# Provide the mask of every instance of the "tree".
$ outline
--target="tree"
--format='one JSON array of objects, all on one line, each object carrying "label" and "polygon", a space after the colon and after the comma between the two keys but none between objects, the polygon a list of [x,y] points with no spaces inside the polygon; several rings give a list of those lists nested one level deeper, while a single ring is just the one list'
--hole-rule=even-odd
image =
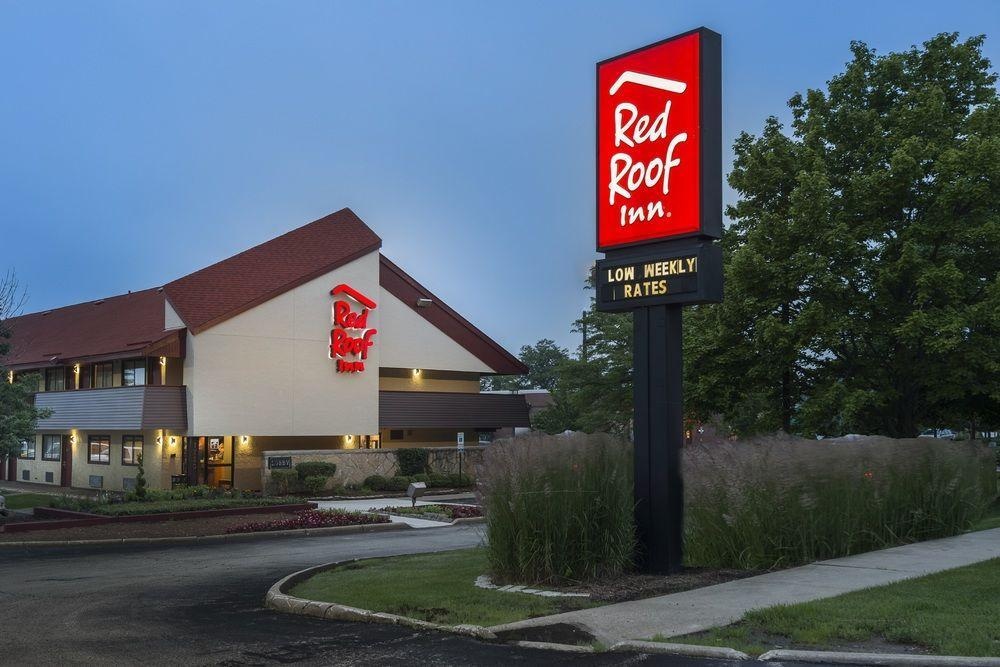
[{"label": "tree", "polygon": [[555,388],[559,366],[569,358],[568,350],[559,347],[552,339],[541,339],[533,346],[525,345],[521,347],[519,358],[529,369],[528,374],[517,376],[492,376],[483,378],[483,389],[512,391],[528,389],[542,389],[551,391]]},{"label": "tree", "polygon": [[138,466],[135,481],[135,486],[132,493],[137,500],[145,500],[147,496],[147,484],[143,464],[143,457],[140,453],[137,460]]},{"label": "tree", "polygon": [[37,375],[19,375],[13,383],[9,382],[9,372],[4,362],[10,351],[10,342],[12,335],[12,318],[18,313],[23,302],[23,296],[19,289],[15,275],[11,271],[0,280],[0,376],[0,448],[0,465],[20,451],[22,442],[34,438],[38,419],[46,417],[50,414],[48,410],[38,410],[34,408],[33,394],[38,388],[39,379]]},{"label": "tree", "polygon": [[983,36],[960,42],[956,34],[940,34],[919,47],[882,56],[861,42],[851,43],[853,58],[826,89],[793,95],[791,135],[772,117],[759,137],[742,134],[736,142],[736,161],[729,180],[741,199],[726,211],[733,222],[724,239],[726,292],[723,304],[698,307],[686,321],[686,382],[690,411],[702,416],[719,413],[743,432],[781,428],[806,434],[878,433],[895,437],[915,436],[922,425],[995,422],[1000,411],[1000,245],[1000,103],[989,63],[982,55]]}]

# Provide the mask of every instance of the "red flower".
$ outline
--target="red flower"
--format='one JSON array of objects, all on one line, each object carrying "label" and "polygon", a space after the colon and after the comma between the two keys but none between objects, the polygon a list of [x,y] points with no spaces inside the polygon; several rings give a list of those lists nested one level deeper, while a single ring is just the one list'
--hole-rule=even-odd
[{"label": "red flower", "polygon": [[873,478],[873,471],[869,470],[863,473],[864,478],[868,480],[874,479]]}]

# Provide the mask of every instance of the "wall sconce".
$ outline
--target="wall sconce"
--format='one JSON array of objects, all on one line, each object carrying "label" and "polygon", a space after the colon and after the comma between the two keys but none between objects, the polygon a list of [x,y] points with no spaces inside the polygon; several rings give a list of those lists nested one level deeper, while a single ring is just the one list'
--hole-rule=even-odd
[{"label": "wall sconce", "polygon": [[77,363],[73,365],[73,370],[76,375],[79,375],[81,367],[79,363]]},{"label": "wall sconce", "polygon": [[243,445],[247,445],[249,442],[249,436],[247,435],[244,435],[240,436],[240,444]]},{"label": "wall sconce", "polygon": [[162,446],[163,444],[163,437],[164,436],[160,435],[156,437],[156,441],[157,445]]},{"label": "wall sconce", "polygon": [[415,379],[421,375],[421,370],[416,368],[415,367],[412,371],[412,374]]},{"label": "wall sconce", "polygon": [[174,447],[176,444],[176,437],[172,436],[169,439],[169,443],[171,447]]},{"label": "wall sconce", "polygon": [[69,441],[71,445],[75,445],[77,442],[77,437],[75,433],[71,433],[69,437]]},{"label": "wall sconce", "polygon": [[162,366],[166,366],[167,360],[168,359],[164,356],[161,356],[159,360],[160,365]]},{"label": "wall sconce", "polygon": [[344,437],[345,443],[350,444],[352,444],[354,440],[354,436],[352,435],[345,435]]},{"label": "wall sconce", "polygon": [[9,369],[8,374],[8,380],[9,384],[13,384],[14,380],[14,371]]}]

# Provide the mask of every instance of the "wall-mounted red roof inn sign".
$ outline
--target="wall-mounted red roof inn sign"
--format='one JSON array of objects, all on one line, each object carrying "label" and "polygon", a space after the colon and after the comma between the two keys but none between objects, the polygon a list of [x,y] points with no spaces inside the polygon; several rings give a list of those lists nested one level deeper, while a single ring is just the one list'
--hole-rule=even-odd
[{"label": "wall-mounted red roof inn sign", "polygon": [[700,28],[601,62],[597,66],[597,247],[599,251],[689,236],[720,237],[722,230],[721,201],[721,37],[707,28]]},{"label": "wall-mounted red roof inn sign", "polygon": [[[376,302],[350,286],[345,284],[339,284],[330,291],[335,298],[332,310],[332,327],[330,335],[330,358],[335,359],[337,372],[352,373],[364,371],[369,350],[374,344],[374,337],[377,333],[377,329],[369,328],[367,323],[369,311],[376,309]],[[355,310],[358,305],[361,310]]]}]

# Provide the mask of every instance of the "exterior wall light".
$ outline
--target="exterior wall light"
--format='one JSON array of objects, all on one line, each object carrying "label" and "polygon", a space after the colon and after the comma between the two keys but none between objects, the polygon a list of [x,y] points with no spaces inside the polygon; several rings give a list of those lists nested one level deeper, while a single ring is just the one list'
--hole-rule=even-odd
[{"label": "exterior wall light", "polygon": [[163,436],[159,434],[156,438],[156,442],[158,446],[162,446],[163,444]]},{"label": "exterior wall light", "polygon": [[13,384],[14,380],[14,371],[9,369],[8,374],[8,382],[9,384]]},{"label": "exterior wall light", "polygon": [[412,374],[415,378],[420,376],[421,374],[421,370],[416,368],[412,369]]},{"label": "exterior wall light", "polygon": [[75,445],[77,442],[77,437],[75,431],[72,431],[69,437],[69,441],[71,445]]},{"label": "exterior wall light", "polygon": [[241,436],[240,437],[240,444],[245,445],[249,443],[249,436],[245,435]]},{"label": "exterior wall light", "polygon": [[354,436],[352,435],[346,435],[345,434],[344,439],[345,444],[349,446],[353,445],[354,440]]},{"label": "exterior wall light", "polygon": [[174,447],[176,444],[176,437],[172,436],[169,439],[169,443],[171,447]]},{"label": "exterior wall light", "polygon": [[433,303],[432,299],[428,298],[418,298],[416,302],[417,307],[430,307]]},{"label": "exterior wall light", "polygon": [[165,356],[161,356],[159,360],[160,365],[162,366],[166,366],[167,361],[167,357]]}]

